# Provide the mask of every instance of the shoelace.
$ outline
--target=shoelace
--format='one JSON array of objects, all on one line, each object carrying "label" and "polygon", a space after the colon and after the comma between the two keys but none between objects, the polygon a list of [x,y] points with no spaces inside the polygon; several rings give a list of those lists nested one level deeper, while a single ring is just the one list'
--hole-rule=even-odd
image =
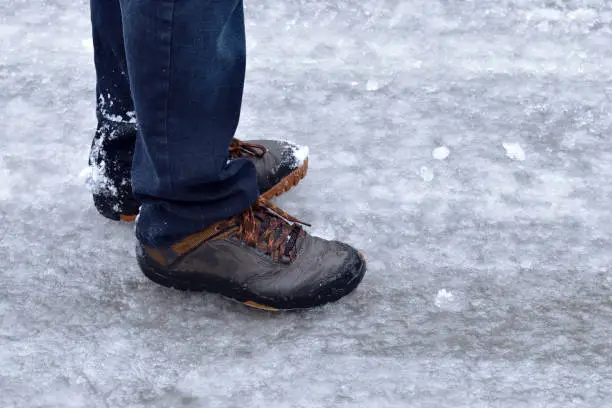
[{"label": "shoelace", "polygon": [[229,148],[230,156],[232,158],[249,157],[257,157],[259,158],[264,156],[267,150],[264,146],[254,143],[244,142],[234,138]]},{"label": "shoelace", "polygon": [[293,250],[298,239],[303,230],[301,225],[310,226],[310,225],[290,215],[267,200],[260,197],[249,209],[242,213],[240,221],[240,228],[237,234],[249,245],[259,249],[265,253],[272,256],[275,262],[292,262],[295,258],[296,254]]}]

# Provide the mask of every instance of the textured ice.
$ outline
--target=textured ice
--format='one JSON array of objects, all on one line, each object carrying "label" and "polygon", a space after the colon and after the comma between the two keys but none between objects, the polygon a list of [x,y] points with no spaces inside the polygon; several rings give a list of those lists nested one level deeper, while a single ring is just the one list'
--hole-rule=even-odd
[{"label": "textured ice", "polygon": [[11,186],[10,175],[8,171],[7,170],[0,167],[0,200],[8,200],[11,196]]},{"label": "textured ice", "polygon": [[354,154],[349,152],[343,151],[337,153],[334,158],[335,160],[334,166],[355,166],[359,165],[359,161],[358,157]]},{"label": "textured ice", "polygon": [[[87,163],[85,155],[95,128],[94,74],[91,51],[82,42],[90,33],[88,2],[80,0],[0,1],[0,363],[0,407],[57,408],[279,407],[544,408],[612,408],[612,143],[612,3],[600,0],[329,0],[247,1],[246,8],[249,64],[239,135],[288,139],[311,148],[309,177],[277,203],[295,216],[313,224],[313,232],[358,246],[369,260],[369,271],[356,293],[338,304],[307,312],[277,315],[255,312],[212,295],[176,292],[155,286],[142,275],[134,261],[133,226],[100,219],[78,174]],[[461,301],[459,311],[442,310],[434,302],[443,287]],[[520,143],[528,158],[519,164],[507,158],[503,142]],[[432,148],[452,145],[452,160],[433,160]],[[425,183],[419,170],[425,166],[436,177]],[[365,88],[372,78],[381,86],[372,93]]]}]

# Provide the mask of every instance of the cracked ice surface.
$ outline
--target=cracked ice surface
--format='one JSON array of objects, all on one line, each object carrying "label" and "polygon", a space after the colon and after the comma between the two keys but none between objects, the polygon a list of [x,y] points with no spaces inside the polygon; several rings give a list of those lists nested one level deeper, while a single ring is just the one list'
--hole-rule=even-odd
[{"label": "cracked ice surface", "polygon": [[[94,81],[86,1],[0,1],[0,271],[0,406],[7,407],[608,407],[612,406],[612,145],[609,140],[612,129],[612,3],[599,0],[541,0],[469,1],[449,0],[247,1],[249,65],[240,135],[288,139],[310,147],[310,173],[301,186],[278,202],[292,214],[313,224],[313,231],[329,238],[346,239],[366,253],[370,269],[357,293],[342,302],[309,312],[274,315],[254,312],[211,295],[185,294],[157,287],[142,276],[134,261],[131,226],[107,222],[96,215],[80,176],[94,128]],[[518,143],[527,155],[526,161],[509,161],[502,143]],[[446,160],[434,160],[432,150],[445,145],[453,154]]]}]

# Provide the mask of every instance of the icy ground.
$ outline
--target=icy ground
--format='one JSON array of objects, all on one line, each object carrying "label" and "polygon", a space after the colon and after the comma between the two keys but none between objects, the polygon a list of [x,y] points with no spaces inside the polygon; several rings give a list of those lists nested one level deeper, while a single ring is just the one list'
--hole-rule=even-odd
[{"label": "icy ground", "polygon": [[309,312],[278,314],[252,311],[212,295],[186,294],[157,287],[142,276],[133,259],[132,226],[108,222],[97,215],[78,175],[83,168],[94,126],[94,79],[86,0],[1,0],[0,15],[0,407],[224,407],[612,407],[612,4],[606,0],[283,0],[248,0],[249,70],[240,136],[288,138],[311,147],[311,170],[304,184],[280,201],[284,208],[315,225],[313,232],[350,241],[368,255],[370,269],[359,291],[340,303]]}]

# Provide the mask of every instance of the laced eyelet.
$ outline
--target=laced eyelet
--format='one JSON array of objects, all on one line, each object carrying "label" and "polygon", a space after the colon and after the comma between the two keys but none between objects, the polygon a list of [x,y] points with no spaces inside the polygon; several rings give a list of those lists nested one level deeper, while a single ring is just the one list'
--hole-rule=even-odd
[{"label": "laced eyelet", "polygon": [[242,214],[240,222],[240,228],[238,235],[242,242],[272,257],[276,263],[289,264],[295,259],[290,254],[286,253],[292,251],[298,238],[300,227],[294,224],[309,225],[291,216],[268,201],[262,198],[260,198],[247,210]]}]

